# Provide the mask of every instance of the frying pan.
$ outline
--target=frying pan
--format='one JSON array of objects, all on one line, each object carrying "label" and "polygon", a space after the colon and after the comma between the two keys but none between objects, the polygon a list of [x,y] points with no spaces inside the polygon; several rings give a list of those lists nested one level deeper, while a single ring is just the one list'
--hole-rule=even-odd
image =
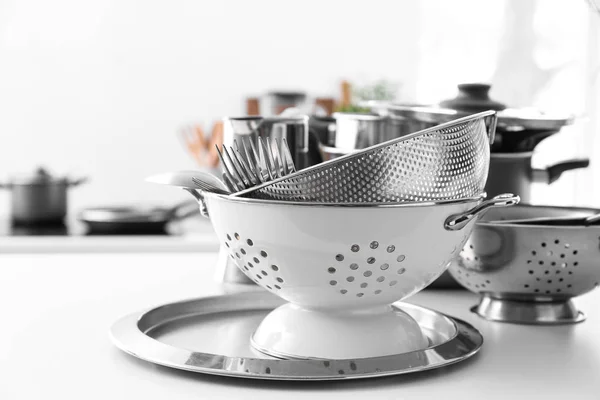
[{"label": "frying pan", "polygon": [[183,219],[199,213],[198,204],[194,201],[186,201],[170,208],[156,207],[126,206],[100,207],[88,208],[79,213],[78,220],[86,224],[88,228],[88,234],[111,235],[142,235],[163,234],[167,233],[167,226],[170,222]]}]

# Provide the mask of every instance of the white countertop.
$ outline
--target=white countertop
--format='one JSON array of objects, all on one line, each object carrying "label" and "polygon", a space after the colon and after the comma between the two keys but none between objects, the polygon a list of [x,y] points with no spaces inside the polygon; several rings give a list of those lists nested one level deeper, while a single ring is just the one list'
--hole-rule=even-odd
[{"label": "white countertop", "polygon": [[471,360],[446,368],[414,374],[369,380],[311,383],[274,382],[226,378],[177,371],[143,362],[121,352],[112,345],[107,330],[119,316],[162,303],[222,292],[222,288],[213,279],[216,254],[189,253],[115,254],[0,254],[0,308],[2,316],[0,340],[0,399],[162,399],[237,398],[277,399],[302,397],[355,398],[499,399],[530,398],[559,399],[599,399],[600,394],[600,311],[597,306],[600,299],[600,290],[577,299],[577,303],[588,315],[588,320],[579,325],[546,327],[526,326],[486,322],[468,311],[476,301],[476,297],[468,292],[427,290],[410,298],[410,302],[433,308],[468,321],[480,330],[485,338],[483,349]]}]

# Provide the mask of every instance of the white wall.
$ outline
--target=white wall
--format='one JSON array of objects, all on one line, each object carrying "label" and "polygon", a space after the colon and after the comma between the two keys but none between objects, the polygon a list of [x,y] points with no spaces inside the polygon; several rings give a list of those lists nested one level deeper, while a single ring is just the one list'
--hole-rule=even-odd
[{"label": "white wall", "polygon": [[[243,113],[243,98],[274,88],[303,89],[314,95],[338,95],[339,79],[364,80],[386,78],[398,81],[415,75],[418,31],[417,2],[373,1],[243,1],[152,1],[2,0],[0,4],[0,175],[30,169],[41,163],[57,170],[75,169],[89,174],[92,180],[89,185],[72,192],[72,204],[75,209],[91,204],[145,201],[171,202],[182,196],[178,191],[146,184],[141,180],[150,173],[195,167],[176,137],[176,128],[191,121],[204,121],[205,125],[223,116]],[[8,195],[1,193],[0,214],[7,209]],[[408,80],[402,89],[410,94],[415,84]]]},{"label": "white wall", "polygon": [[[303,89],[315,96],[337,96],[340,79],[363,82],[384,78],[400,83],[399,99],[439,100],[447,95],[457,81],[493,79],[498,48],[510,26],[505,23],[507,12],[517,13],[522,1],[483,2],[472,0],[443,1],[394,0],[348,1],[305,0],[301,2],[267,0],[153,1],[0,0],[0,176],[33,168],[41,163],[59,171],[74,170],[89,174],[92,182],[72,192],[73,210],[89,205],[144,201],[167,204],[185,196],[178,191],[143,183],[143,178],[151,173],[196,167],[176,137],[177,128],[189,122],[203,121],[206,126],[223,116],[243,113],[243,98],[272,89]],[[8,211],[8,193],[0,193],[0,215]],[[579,24],[563,15],[562,24]],[[563,98],[565,105],[574,102],[572,98]]]}]

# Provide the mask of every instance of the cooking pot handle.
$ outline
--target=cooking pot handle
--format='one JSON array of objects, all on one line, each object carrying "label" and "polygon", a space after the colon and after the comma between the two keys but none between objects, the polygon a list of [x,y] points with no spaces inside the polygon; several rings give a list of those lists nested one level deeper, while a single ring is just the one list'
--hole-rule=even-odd
[{"label": "cooking pot handle", "polygon": [[451,216],[445,221],[444,226],[446,230],[455,231],[461,230],[463,228],[476,217],[481,215],[490,208],[511,206],[519,203],[521,197],[511,194],[500,194],[488,200],[486,200],[469,210],[463,213]]},{"label": "cooking pot handle", "polygon": [[554,182],[561,176],[563,172],[567,171],[581,168],[585,168],[589,166],[589,159],[574,159],[562,162],[561,162],[545,168],[546,169],[533,169],[533,181],[537,182],[541,182],[545,183],[550,184]]},{"label": "cooking pot handle", "polygon": [[67,181],[69,186],[77,186],[82,184],[88,181],[90,179],[87,177],[76,177],[78,178],[68,179],[68,181]]}]

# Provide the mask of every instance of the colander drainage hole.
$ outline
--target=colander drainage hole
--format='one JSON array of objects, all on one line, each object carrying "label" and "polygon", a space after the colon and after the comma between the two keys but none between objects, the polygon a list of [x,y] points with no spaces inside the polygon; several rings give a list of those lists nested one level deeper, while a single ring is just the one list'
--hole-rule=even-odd
[{"label": "colander drainage hole", "polygon": [[241,248],[240,251],[242,254],[246,255],[246,253],[245,249]]},{"label": "colander drainage hole", "polygon": [[336,271],[336,269],[332,267],[330,267],[329,269],[328,267],[328,271],[330,274],[334,274]]},{"label": "colander drainage hole", "polygon": [[400,276],[401,274],[405,273],[406,269],[404,268],[400,268],[397,272]]},{"label": "colander drainage hole", "polygon": [[268,274],[266,271],[262,270],[261,271],[262,275],[267,276]]},{"label": "colander drainage hole", "polygon": [[387,247],[387,252],[390,253],[394,252],[395,250],[395,246],[393,245],[391,245]]},{"label": "colander drainage hole", "polygon": [[360,287],[363,288],[365,288],[369,285],[366,283],[361,283]]},{"label": "colander drainage hole", "polygon": [[400,255],[397,257],[397,261],[400,262],[404,261],[405,260],[405,256],[404,255]]},{"label": "colander drainage hole", "polygon": [[375,290],[374,294],[375,292],[375,294],[379,294],[383,291],[379,290]]},{"label": "colander drainage hole", "polygon": [[337,254],[335,257],[337,261],[341,261],[340,262],[344,260],[344,256],[341,254]]},{"label": "colander drainage hole", "polygon": [[371,264],[375,263],[376,259],[373,257],[369,257],[367,260],[368,265],[369,264]]},{"label": "colander drainage hole", "polygon": [[278,285],[274,285],[275,288],[279,290],[282,288]]},{"label": "colander drainage hole", "polygon": [[358,292],[357,297],[363,297],[364,295],[364,293],[359,293]]},{"label": "colander drainage hole", "polygon": [[228,241],[231,241],[231,238],[229,234],[226,235]]},{"label": "colander drainage hole", "polygon": [[350,264],[350,269],[353,270],[357,270],[358,268],[358,264],[354,263]]},{"label": "colander drainage hole", "polygon": [[347,292],[347,290],[345,289],[343,289],[341,290],[340,291],[341,294],[346,294]]},{"label": "colander drainage hole", "polygon": [[372,274],[372,272],[370,271],[366,271],[362,274],[366,277],[370,277]]},{"label": "colander drainage hole", "polygon": [[397,281],[393,280],[395,281],[391,281],[389,284],[389,286],[393,286],[397,284]]},{"label": "colander drainage hole", "polygon": [[389,264],[385,263],[381,265],[380,268],[382,270],[387,270],[389,268]]},{"label": "colander drainage hole", "polygon": [[331,286],[333,286],[337,285],[337,281],[333,280],[332,280],[329,282]]},{"label": "colander drainage hole", "polygon": [[271,269],[274,271],[278,271],[280,269],[275,265],[271,265]]},{"label": "colander drainage hole", "polygon": [[276,279],[279,283],[283,283],[284,281],[282,278],[278,277]]},{"label": "colander drainage hole", "polygon": [[254,262],[258,264],[259,262],[260,264],[260,261],[257,257],[253,257]]},{"label": "colander drainage hole", "polygon": [[349,282],[352,282],[356,279],[352,276],[350,276],[345,279]]},{"label": "colander drainage hole", "polygon": [[250,268],[254,268],[254,265],[250,262],[248,262],[248,266],[250,266]]},{"label": "colander drainage hole", "polygon": [[246,241],[249,246],[253,246],[253,241],[251,239],[247,239],[247,241]]},{"label": "colander drainage hole", "polygon": [[370,243],[370,248],[373,249],[377,249],[379,245],[380,244],[376,241],[374,241]]},{"label": "colander drainage hole", "polygon": [[359,245],[355,244],[351,246],[351,251],[354,252],[358,252],[360,249]]},{"label": "colander drainage hole", "polygon": [[269,255],[264,251],[261,251],[260,254],[260,255],[265,258]]},{"label": "colander drainage hole", "polygon": [[381,276],[377,278],[377,282],[381,282],[380,283],[384,281],[385,279],[385,277],[383,276]]}]

